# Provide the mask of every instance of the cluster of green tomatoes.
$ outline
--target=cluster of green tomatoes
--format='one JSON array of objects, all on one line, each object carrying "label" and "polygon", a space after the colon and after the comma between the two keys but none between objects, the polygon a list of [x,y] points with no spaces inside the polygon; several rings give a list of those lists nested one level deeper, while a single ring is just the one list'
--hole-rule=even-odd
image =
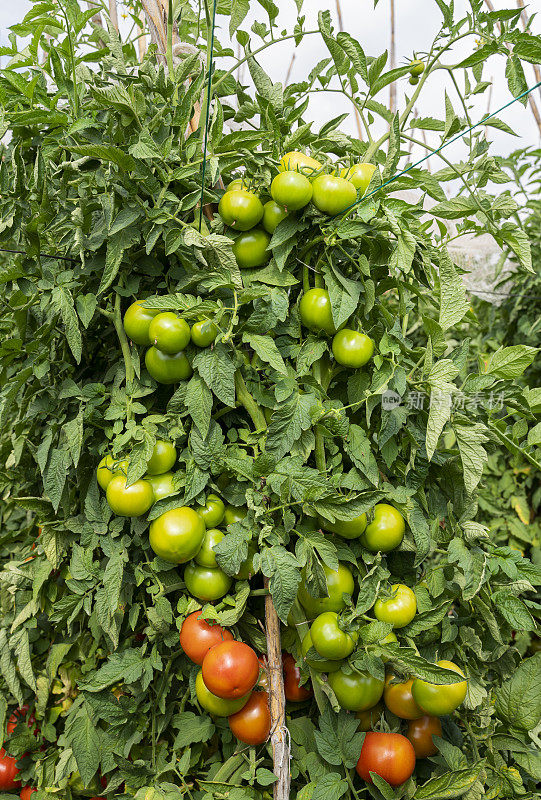
[{"label": "cluster of green tomatoes", "polygon": [[142,300],[136,300],[127,310],[124,316],[124,329],[129,339],[137,344],[148,347],[145,354],[145,364],[149,373],[158,383],[173,384],[189,378],[192,373],[192,368],[189,360],[184,351],[190,342],[200,348],[208,347],[213,343],[219,330],[213,321],[204,319],[197,321],[191,326],[179,315],[174,312],[145,308]]},{"label": "cluster of green tomatoes", "polygon": [[[149,542],[156,555],[169,563],[180,564],[188,562],[183,574],[186,587],[191,595],[204,602],[216,601],[228,592],[234,580],[246,580],[252,572],[253,549],[235,576],[229,576],[219,568],[213,547],[220,542],[225,533],[217,526],[225,526],[241,520],[246,514],[246,508],[227,506],[216,494],[208,494],[204,505],[198,505],[193,508],[184,505],[166,511],[150,523]],[[177,455],[174,445],[167,440],[157,440],[148,464],[145,476],[127,486],[128,459],[115,459],[110,453],[102,458],[97,468],[97,480],[101,488],[105,490],[107,501],[112,511],[118,516],[137,517],[146,514],[154,503],[176,493],[175,475],[172,471]]]},{"label": "cluster of green tomatoes", "polygon": [[409,69],[410,74],[409,83],[415,86],[419,81],[419,79],[425,69],[425,65],[422,60],[418,59],[414,59],[410,62]]}]

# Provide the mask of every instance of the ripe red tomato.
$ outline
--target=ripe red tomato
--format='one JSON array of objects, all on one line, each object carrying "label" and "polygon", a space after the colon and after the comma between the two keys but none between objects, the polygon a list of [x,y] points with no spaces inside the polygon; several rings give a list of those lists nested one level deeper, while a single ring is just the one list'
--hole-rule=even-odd
[{"label": "ripe red tomato", "polygon": [[171,563],[185,563],[194,557],[200,549],[206,530],[204,522],[198,513],[189,507],[182,507],[168,510],[151,522],[149,533],[149,542],[153,550],[160,558]]},{"label": "ripe red tomato", "polygon": [[410,741],[403,735],[397,733],[367,732],[365,737],[356,770],[360,777],[368,783],[373,783],[370,772],[374,772],[394,787],[401,785],[411,777],[415,767],[415,751]]},{"label": "ripe red tomato", "polygon": [[388,504],[380,503],[375,506],[373,510],[374,519],[366,528],[361,539],[361,542],[365,548],[372,552],[388,552],[399,546],[403,538],[405,530],[405,524],[404,519],[400,513],[393,507]]},{"label": "ripe red tomato", "polygon": [[413,682],[412,678],[402,683],[392,683],[394,676],[388,673],[385,680],[384,697],[385,704],[390,711],[397,716],[403,719],[414,720],[423,716],[423,713],[414,700],[411,690]]},{"label": "ripe red tomato", "polygon": [[20,796],[20,800],[30,800],[31,795],[35,792],[38,791],[36,790],[38,789],[27,786],[26,786],[21,789]]},{"label": "ripe red tomato", "polygon": [[157,440],[154,446],[151,457],[147,464],[147,473],[150,475],[157,475],[165,473],[171,469],[175,462],[177,455],[176,449],[172,443],[166,440]]},{"label": "ripe red tomato", "polygon": [[302,175],[299,171],[281,171],[273,180],[271,186],[271,195],[274,201],[288,211],[292,211],[299,210],[307,205],[312,197],[312,185],[306,176]]},{"label": "ripe red tomato", "polygon": [[17,767],[15,758],[7,755],[4,748],[0,748],[0,790],[10,790],[21,787],[20,781],[16,781],[16,777],[20,771]]},{"label": "ripe red tomato", "polygon": [[170,311],[160,313],[153,319],[149,327],[149,337],[151,342],[157,349],[170,355],[176,354],[187,346],[190,341],[191,335],[190,328],[187,322],[175,313]]},{"label": "ripe red tomato", "polygon": [[301,702],[310,698],[313,694],[312,688],[308,688],[310,684],[304,685],[300,685],[301,676],[301,672],[292,655],[288,653],[283,653],[283,660],[284,687],[286,700],[293,702]]},{"label": "ripe red tomato", "polygon": [[415,616],[417,609],[417,602],[415,594],[412,589],[403,584],[392,584],[391,589],[392,595],[387,598],[379,598],[374,605],[374,614],[378,620],[391,623],[395,629],[404,627],[410,623]]},{"label": "ripe red tomato", "polygon": [[312,203],[322,212],[333,216],[341,213],[356,202],[357,198],[357,190],[351,181],[341,177],[322,174],[315,178],[312,184],[313,190]]},{"label": "ripe red tomato", "polygon": [[106,491],[107,502],[114,513],[119,516],[136,517],[143,515],[149,510],[154,501],[154,494],[151,484],[147,481],[140,479],[128,487],[126,485],[126,477],[122,474],[115,474],[108,484]]},{"label": "ripe red tomato", "polygon": [[233,641],[224,641],[211,649],[204,658],[202,669],[203,678],[206,686],[216,696],[229,699],[243,696],[252,690],[258,680],[260,666],[257,655],[253,649],[243,642]]},{"label": "ripe red tomato", "polygon": [[438,753],[438,748],[431,737],[434,735],[442,737],[442,727],[439,717],[423,716],[418,719],[409,721],[407,732],[407,737],[412,744],[417,758],[427,758]]},{"label": "ripe red tomato", "polygon": [[183,622],[180,632],[180,645],[188,657],[195,663],[201,665],[207,652],[214,646],[223,641],[233,641],[233,636],[229,630],[225,629],[220,625],[214,621],[208,621],[201,617],[203,611],[196,611],[189,615]]},{"label": "ripe red tomato", "polygon": [[219,202],[218,211],[225,224],[239,231],[248,231],[259,223],[263,215],[263,206],[259,198],[254,193],[247,190],[239,189],[228,190],[222,197]]},{"label": "ripe red tomato", "polygon": [[145,365],[150,375],[159,383],[167,385],[173,384],[189,378],[192,374],[192,367],[183,350],[172,355],[163,352],[152,346],[146,351],[145,358]]},{"label": "ripe red tomato", "polygon": [[269,737],[271,726],[271,720],[268,693],[263,691],[257,691],[252,693],[251,697],[242,709],[228,718],[229,725],[232,732],[240,741],[250,745],[258,745],[264,743]]},{"label": "ripe red tomato", "polygon": [[221,698],[210,692],[203,679],[201,669],[196,678],[196,693],[199,704],[209,713],[214,716],[225,717],[235,713],[241,709],[249,700],[250,694],[248,693],[244,696],[238,698],[228,699]]},{"label": "ripe red tomato", "polygon": [[299,312],[302,324],[308,329],[317,333],[321,331],[331,335],[336,334],[336,328],[333,321],[329,293],[325,290],[321,288],[312,288],[303,294],[299,304]]},{"label": "ripe red tomato", "polygon": [[34,728],[34,735],[38,736],[38,729],[36,723],[36,719],[33,713],[28,716],[29,708],[29,704],[25,704],[14,711],[10,716],[7,725],[7,734],[10,735],[14,731],[17,724],[27,718],[26,724],[30,729]]},{"label": "ripe red tomato", "polygon": [[264,230],[260,228],[255,229],[242,233],[235,239],[232,249],[237,261],[239,267],[245,269],[255,268],[266,264],[270,259],[271,255],[271,251],[267,249],[270,242],[270,235]]},{"label": "ripe red tomato", "polygon": [[372,339],[360,332],[348,329],[342,329],[335,334],[332,344],[332,349],[335,360],[341,365],[352,368],[359,368],[365,365],[369,361],[373,354],[374,350],[374,343]]}]

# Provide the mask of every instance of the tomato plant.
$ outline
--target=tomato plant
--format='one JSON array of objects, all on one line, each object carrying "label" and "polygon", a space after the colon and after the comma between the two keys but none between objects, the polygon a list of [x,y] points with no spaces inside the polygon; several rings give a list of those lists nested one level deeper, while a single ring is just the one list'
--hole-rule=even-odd
[{"label": "tomato plant", "polygon": [[353,183],[346,179],[338,176],[324,175],[320,175],[314,179],[312,186],[313,192],[312,201],[317,209],[326,214],[333,216],[341,213],[354,204],[357,198],[357,191]]},{"label": "tomato plant", "polygon": [[321,672],[330,673],[339,670],[341,665],[343,662],[337,659],[326,659],[322,658],[315,648],[312,639],[310,631],[308,631],[305,635],[302,642],[302,654],[308,666],[317,672]]},{"label": "tomato plant", "polygon": [[254,691],[247,702],[241,710],[228,717],[229,727],[236,738],[245,743],[251,745],[259,745],[263,743],[268,739],[271,728],[271,719],[268,693],[264,691]]},{"label": "tomato plant", "polygon": [[159,475],[170,471],[175,462],[177,455],[174,445],[170,442],[162,440],[157,440],[154,446],[150,460],[148,461],[146,470],[148,475]]},{"label": "tomato plant", "polygon": [[211,692],[220,697],[228,699],[241,697],[251,691],[257,682],[259,675],[259,662],[255,651],[245,643],[236,641],[219,643],[208,652],[203,662],[202,672],[205,683]]},{"label": "tomato plant", "polygon": [[17,762],[15,758],[7,755],[5,749],[1,747],[0,752],[0,789],[7,791],[20,787],[20,782],[16,778],[20,771],[17,767]]},{"label": "tomato plant", "polygon": [[202,708],[210,714],[219,717],[227,717],[238,712],[249,701],[250,697],[249,693],[239,697],[226,699],[213,694],[207,687],[203,678],[202,670],[200,670],[197,675],[195,684],[197,699]]},{"label": "tomato plant", "polygon": [[337,519],[333,522],[329,521],[322,517],[318,519],[319,523],[324,530],[335,533],[347,539],[354,539],[359,538],[364,531],[367,525],[366,514],[364,513],[350,520],[343,520]]},{"label": "tomato plant", "polygon": [[200,566],[212,568],[216,568],[217,566],[216,556],[213,549],[216,544],[222,540],[224,536],[223,532],[218,529],[212,528],[207,528],[200,548],[195,558],[195,560]]},{"label": "tomato plant", "polygon": [[362,779],[369,783],[373,782],[370,772],[377,774],[393,787],[401,785],[410,778],[415,767],[415,753],[412,745],[407,738],[400,734],[396,733],[368,732],[365,736],[360,756],[356,768],[357,772]]},{"label": "tomato plant", "polygon": [[187,357],[183,351],[177,352],[172,355],[166,353],[153,346],[146,351],[145,358],[145,364],[149,373],[158,383],[169,384],[177,383],[190,377],[192,373],[192,367]]},{"label": "tomato plant", "polygon": [[38,790],[29,786],[26,786],[21,789],[20,796],[20,800],[30,800],[31,797],[33,793],[37,791]]},{"label": "tomato plant", "polygon": [[195,663],[201,665],[206,654],[214,645],[224,641],[229,641],[233,639],[231,632],[212,620],[208,620],[203,617],[202,611],[194,611],[184,621],[180,630],[180,644],[187,656]]},{"label": "tomato plant", "polygon": [[359,163],[347,168],[342,169],[340,175],[344,178],[351,182],[361,195],[365,193],[369,185],[373,175],[376,170],[376,165],[369,163]]},{"label": "tomato plant", "polygon": [[126,310],[123,321],[124,329],[129,339],[138,345],[149,346],[151,342],[149,331],[150,324],[156,315],[159,314],[159,310],[141,307],[145,300],[136,300]]},{"label": "tomato plant", "polygon": [[344,328],[336,333],[333,339],[332,346],[332,350],[335,360],[341,365],[352,368],[359,368],[367,363],[372,356],[374,349],[374,342],[368,337],[362,333]]},{"label": "tomato plant", "polygon": [[274,200],[268,200],[264,206],[264,212],[262,220],[262,225],[265,230],[268,233],[272,235],[281,221],[288,216],[288,210]]},{"label": "tomato plant", "polygon": [[211,320],[199,320],[192,325],[191,330],[191,341],[198,347],[204,348],[210,346],[216,338],[218,334],[218,329],[215,323]]},{"label": "tomato plant", "polygon": [[158,475],[147,475],[145,479],[151,485],[155,502],[176,493],[177,491],[174,480],[174,473],[170,472],[166,472]]},{"label": "tomato plant", "polygon": [[128,486],[126,477],[122,474],[115,474],[107,485],[106,493],[107,501],[112,511],[119,516],[138,517],[146,513],[149,509],[154,501],[154,496],[151,484],[147,481],[143,480],[139,480]]},{"label": "tomato plant", "polygon": [[276,204],[283,207],[287,212],[299,210],[306,206],[310,201],[312,197],[312,185],[306,176],[297,171],[282,171],[273,180],[271,186],[271,195]]},{"label": "tomato plant", "polygon": [[259,227],[237,236],[233,244],[233,252],[236,258],[239,267],[247,269],[262,266],[270,260],[272,254],[267,249],[270,242],[270,235],[264,230],[260,228]]}]

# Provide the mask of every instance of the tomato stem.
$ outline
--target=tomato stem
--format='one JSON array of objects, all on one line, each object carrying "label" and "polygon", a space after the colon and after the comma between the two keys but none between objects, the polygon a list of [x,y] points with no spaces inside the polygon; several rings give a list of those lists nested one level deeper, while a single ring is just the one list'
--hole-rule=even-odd
[{"label": "tomato stem", "polygon": [[[115,299],[114,324],[120,343],[125,366],[126,384],[127,391],[130,392],[134,377],[134,372],[130,349],[127,337],[122,324],[121,305],[121,299],[118,293]],[[131,419],[131,412],[129,406],[127,409],[127,419]]]},{"label": "tomato stem", "polygon": [[248,390],[240,369],[235,374],[235,386],[237,398],[240,404],[245,408],[252,420],[256,428],[256,432],[267,431],[267,423],[264,415],[260,408]]}]

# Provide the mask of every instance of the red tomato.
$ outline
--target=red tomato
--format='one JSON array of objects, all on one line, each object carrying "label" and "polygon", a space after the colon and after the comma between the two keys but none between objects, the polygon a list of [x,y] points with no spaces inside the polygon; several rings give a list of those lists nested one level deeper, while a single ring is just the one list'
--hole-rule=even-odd
[{"label": "red tomato", "polygon": [[415,769],[415,752],[411,743],[405,736],[396,733],[368,732],[365,737],[356,770],[360,777],[368,783],[373,783],[370,772],[374,772],[385,780],[393,787],[399,786],[409,779]]},{"label": "red tomato", "polygon": [[16,777],[20,771],[16,765],[16,759],[7,755],[4,748],[0,748],[0,790],[9,790],[19,788],[21,784],[16,779]]},{"label": "red tomato", "polygon": [[36,788],[32,788],[28,786],[24,786],[26,787],[23,787],[20,793],[20,800],[30,800],[31,795],[38,790]]},{"label": "red tomato", "polygon": [[313,691],[306,685],[300,685],[301,672],[294,658],[288,653],[283,653],[283,660],[284,686],[286,700],[293,702],[300,702],[309,698],[313,695]]},{"label": "red tomato", "polygon": [[213,647],[223,641],[229,641],[233,640],[233,636],[230,631],[225,629],[220,625],[214,621],[207,622],[201,615],[202,611],[196,611],[189,615],[184,621],[180,631],[180,643],[182,648],[188,657],[195,663],[201,665],[208,651]]},{"label": "red tomato", "polygon": [[29,706],[26,704],[14,711],[9,718],[7,725],[7,734],[11,735],[18,723],[27,717],[27,726],[34,729],[34,735],[38,736],[38,730],[36,724],[36,719],[33,713],[28,716]]},{"label": "red tomato", "polygon": [[257,655],[253,649],[244,643],[236,641],[224,641],[212,648],[205,656],[202,667],[203,680],[209,691],[219,697],[228,699],[240,697],[251,691],[258,681],[260,664]]},{"label": "red tomato", "polygon": [[407,737],[412,744],[417,758],[427,758],[438,753],[438,748],[434,742],[432,736],[442,736],[442,728],[440,719],[438,717],[424,716],[420,718],[409,722],[407,732]]},{"label": "red tomato", "polygon": [[269,737],[271,726],[271,720],[268,695],[268,692],[254,692],[244,707],[239,711],[228,718],[229,725],[232,732],[240,741],[250,745],[258,745],[264,743]]}]

